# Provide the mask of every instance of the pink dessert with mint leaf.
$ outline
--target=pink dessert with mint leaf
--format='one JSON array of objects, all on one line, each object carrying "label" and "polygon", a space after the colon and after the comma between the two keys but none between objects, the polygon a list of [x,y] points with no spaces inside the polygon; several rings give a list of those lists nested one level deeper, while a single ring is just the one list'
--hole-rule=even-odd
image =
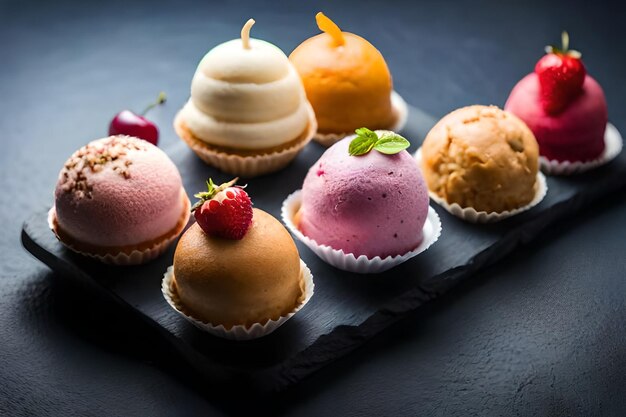
[{"label": "pink dessert with mint leaf", "polygon": [[372,131],[363,127],[356,130],[357,136],[343,139],[330,147],[310,169],[302,186],[302,203],[296,222],[302,233],[320,244],[358,256],[363,255],[369,258],[402,255],[416,248],[423,240],[423,228],[428,212],[429,198],[424,180],[413,158],[406,150],[410,144],[406,139],[390,131]]},{"label": "pink dessert with mint leaf", "polygon": [[590,161],[600,157],[605,147],[604,135],[608,120],[607,104],[603,90],[595,80],[587,74],[579,52],[569,49],[569,38],[566,32],[562,32],[562,47],[548,46],[545,55],[537,62],[534,72],[523,78],[513,89],[505,105],[505,109],[522,119],[534,133],[540,148],[540,154],[549,160],[564,161]]}]

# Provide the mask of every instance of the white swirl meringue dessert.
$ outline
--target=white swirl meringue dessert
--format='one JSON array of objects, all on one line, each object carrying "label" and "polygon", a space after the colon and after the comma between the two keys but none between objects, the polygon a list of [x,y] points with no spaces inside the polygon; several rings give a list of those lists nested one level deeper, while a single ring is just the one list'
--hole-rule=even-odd
[{"label": "white swirl meringue dessert", "polygon": [[177,134],[208,164],[230,174],[250,177],[276,171],[286,166],[311,139],[317,129],[314,112],[308,101],[299,75],[285,54],[277,46],[262,40],[250,39],[249,32],[254,20],[250,19],[242,28],[241,37],[221,44],[209,51],[200,62],[191,83],[191,97],[177,115],[174,124]]}]

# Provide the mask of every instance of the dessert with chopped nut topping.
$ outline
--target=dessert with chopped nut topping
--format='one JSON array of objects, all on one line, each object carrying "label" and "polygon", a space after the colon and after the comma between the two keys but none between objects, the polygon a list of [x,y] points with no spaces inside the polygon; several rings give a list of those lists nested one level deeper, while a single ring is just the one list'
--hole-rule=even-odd
[{"label": "dessert with chopped nut topping", "polygon": [[91,142],[78,150],[67,160],[60,172],[55,192],[55,203],[50,212],[50,225],[59,240],[74,251],[111,263],[133,264],[145,262],[159,255],[175,237],[181,233],[189,217],[189,202],[177,168],[164,152],[147,142],[129,136],[112,136]]}]

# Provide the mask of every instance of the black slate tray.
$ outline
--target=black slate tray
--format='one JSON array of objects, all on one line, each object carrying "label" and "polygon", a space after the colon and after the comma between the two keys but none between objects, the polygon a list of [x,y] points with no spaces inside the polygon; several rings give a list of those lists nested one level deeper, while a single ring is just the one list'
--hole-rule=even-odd
[{"label": "black slate tray", "polygon": [[[64,278],[104,295],[115,306],[156,333],[166,350],[203,377],[207,383],[224,387],[246,387],[262,392],[282,390],[330,362],[348,353],[404,315],[445,292],[477,271],[512,253],[519,246],[537,238],[546,227],[626,185],[626,157],[623,153],[611,163],[592,172],[571,177],[548,178],[548,193],[544,201],[530,211],[496,224],[472,225],[457,219],[433,204],[441,217],[443,230],[440,239],[428,251],[385,273],[367,276],[339,271],[320,260],[307,248],[297,241],[300,254],[313,273],[316,286],[314,297],[297,315],[271,335],[253,341],[239,342],[224,340],[201,332],[171,310],[161,295],[160,284],[164,271],[172,262],[173,248],[160,258],[146,265],[135,267],[118,267],[106,266],[72,253],[64,248],[48,229],[46,218],[47,208],[43,207],[23,223],[22,242],[26,249]],[[288,168],[278,173],[248,181],[248,190],[255,205],[280,218],[281,204],[287,195],[300,187],[308,169],[325,149],[312,142]],[[217,183],[231,179],[204,164],[181,142],[167,151],[179,168],[190,195],[204,187],[204,182],[210,175]],[[415,151],[436,120],[417,109],[410,108],[408,124],[402,133],[414,143],[410,151]]]}]

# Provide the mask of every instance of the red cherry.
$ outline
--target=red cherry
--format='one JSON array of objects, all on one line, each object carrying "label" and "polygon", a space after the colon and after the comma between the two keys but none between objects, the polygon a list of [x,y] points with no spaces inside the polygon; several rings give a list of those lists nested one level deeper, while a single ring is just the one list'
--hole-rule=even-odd
[{"label": "red cherry", "polygon": [[159,131],[156,125],[152,122],[143,116],[152,108],[166,101],[165,93],[160,93],[156,102],[150,105],[139,115],[129,110],[124,110],[115,115],[109,126],[109,135],[127,135],[137,137],[145,140],[157,146],[159,135]]},{"label": "red cherry", "polygon": [[129,110],[124,110],[115,115],[109,126],[109,135],[127,135],[137,137],[145,140],[157,146],[159,133],[155,124],[143,117],[136,114]]}]

